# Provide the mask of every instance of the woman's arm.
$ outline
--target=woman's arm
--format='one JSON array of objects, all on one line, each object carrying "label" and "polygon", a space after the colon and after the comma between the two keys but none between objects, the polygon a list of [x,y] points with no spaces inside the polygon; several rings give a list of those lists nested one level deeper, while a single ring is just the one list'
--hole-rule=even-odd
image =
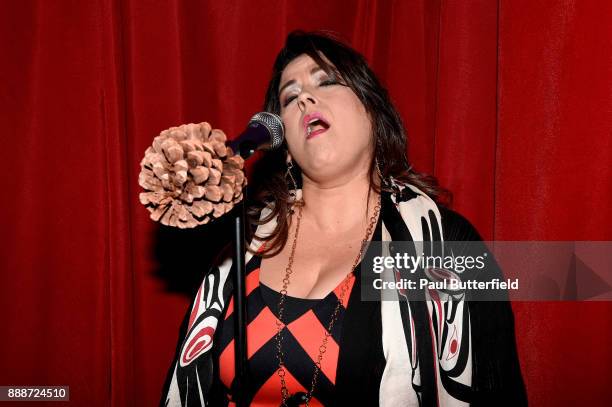
[{"label": "woman's arm", "polygon": [[[521,373],[516,344],[513,312],[509,301],[469,301],[468,306],[470,317],[472,349],[472,374],[473,406],[487,406],[494,405],[523,406],[527,405],[526,391]],[[481,236],[468,220],[456,212],[440,206],[444,237],[444,241],[482,241]],[[503,274],[490,252],[488,258],[493,260],[487,266],[487,278],[492,277],[502,278]]]}]

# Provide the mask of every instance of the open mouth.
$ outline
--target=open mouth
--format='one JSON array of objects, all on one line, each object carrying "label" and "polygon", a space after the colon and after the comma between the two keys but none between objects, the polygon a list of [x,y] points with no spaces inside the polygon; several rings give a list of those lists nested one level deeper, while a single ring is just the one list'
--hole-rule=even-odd
[{"label": "open mouth", "polygon": [[306,138],[309,139],[315,136],[323,133],[329,129],[330,125],[323,119],[319,117],[314,117],[307,122],[306,131]]}]

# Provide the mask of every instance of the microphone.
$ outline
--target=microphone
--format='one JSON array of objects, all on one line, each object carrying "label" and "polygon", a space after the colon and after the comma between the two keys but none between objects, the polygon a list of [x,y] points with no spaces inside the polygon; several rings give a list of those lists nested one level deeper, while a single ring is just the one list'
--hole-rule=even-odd
[{"label": "microphone", "polygon": [[246,159],[250,157],[257,150],[270,150],[278,148],[282,143],[284,139],[284,126],[280,117],[272,113],[266,112],[261,112],[254,115],[250,120],[246,129],[234,140],[228,143],[228,146],[237,154]]}]

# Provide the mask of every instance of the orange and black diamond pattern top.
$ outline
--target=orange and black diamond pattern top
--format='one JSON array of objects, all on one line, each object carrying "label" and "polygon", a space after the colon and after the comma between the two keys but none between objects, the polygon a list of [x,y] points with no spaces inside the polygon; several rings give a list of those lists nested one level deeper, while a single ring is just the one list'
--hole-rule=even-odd
[{"label": "orange and black diamond pattern top", "polygon": [[[259,276],[261,257],[255,255],[246,267],[248,361],[249,365],[249,388],[246,397],[250,405],[259,407],[279,405],[281,390],[280,379],[277,373],[278,367],[276,335],[277,331],[278,305],[280,293],[259,282]],[[315,369],[315,361],[334,310],[337,305],[343,281],[323,299],[304,299],[287,296],[285,302],[282,346],[286,373],[285,380],[290,396],[308,392]],[[354,284],[355,276],[349,277],[348,286],[321,363],[321,369],[310,405],[315,406],[327,405],[326,401],[332,397],[335,383],[342,323],[351,290]],[[218,337],[219,344],[218,365],[219,379],[217,392],[225,395],[226,400],[231,400],[234,375],[234,316],[233,298],[228,306]]]}]

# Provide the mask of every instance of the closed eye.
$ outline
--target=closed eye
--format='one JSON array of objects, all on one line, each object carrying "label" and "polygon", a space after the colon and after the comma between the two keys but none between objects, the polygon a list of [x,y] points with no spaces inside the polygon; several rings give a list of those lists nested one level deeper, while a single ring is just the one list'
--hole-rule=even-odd
[{"label": "closed eye", "polygon": [[294,95],[289,97],[284,101],[283,106],[283,107],[287,107],[290,102],[296,98],[296,96]]},{"label": "closed eye", "polygon": [[335,85],[348,86],[342,79],[341,77],[336,75],[332,75],[320,83],[319,86],[326,86]]},{"label": "closed eye", "polygon": [[327,79],[329,80],[322,81],[320,84],[320,86],[328,86],[338,84],[340,83],[333,79]]}]

